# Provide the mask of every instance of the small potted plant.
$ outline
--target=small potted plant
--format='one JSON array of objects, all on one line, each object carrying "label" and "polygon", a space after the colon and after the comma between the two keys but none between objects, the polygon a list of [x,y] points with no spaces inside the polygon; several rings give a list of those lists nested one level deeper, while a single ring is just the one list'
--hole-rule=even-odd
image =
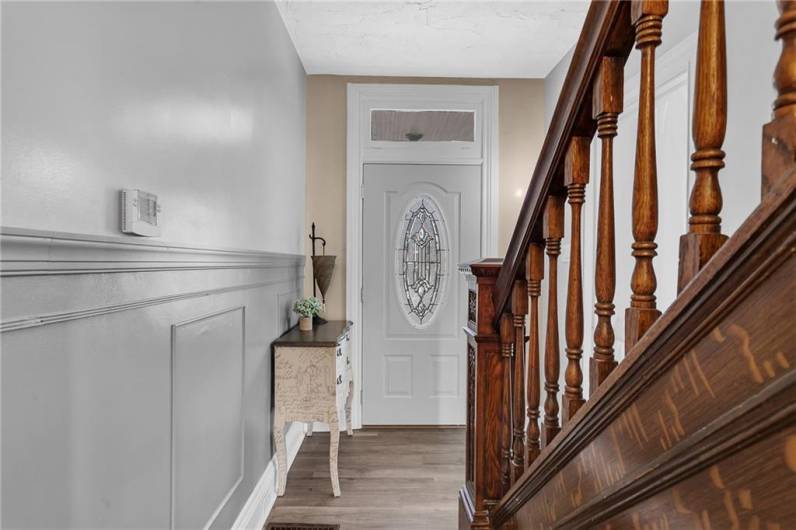
[{"label": "small potted plant", "polygon": [[317,297],[308,297],[296,301],[293,307],[293,311],[300,315],[299,322],[299,329],[302,331],[311,331],[313,328],[313,317],[319,314],[322,308],[322,303]]}]

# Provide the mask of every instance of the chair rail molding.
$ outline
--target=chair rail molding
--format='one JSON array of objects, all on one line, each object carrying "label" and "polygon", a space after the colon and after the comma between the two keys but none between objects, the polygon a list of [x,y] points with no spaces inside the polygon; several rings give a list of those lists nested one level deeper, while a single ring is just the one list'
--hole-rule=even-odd
[{"label": "chair rail molding", "polygon": [[[232,270],[269,270],[298,271],[299,279],[303,278],[302,268],[305,259],[304,255],[182,245],[130,238],[95,236],[3,227],[0,231],[0,278],[43,276],[154,272]],[[171,290],[158,296],[135,298],[125,297],[113,303],[101,303],[104,299],[97,297],[97,303],[84,307],[19,315],[5,315],[0,324],[1,333],[132,310],[194,298],[212,296],[230,292],[271,286],[293,281],[295,276],[283,273],[274,277],[253,277],[204,288]]]},{"label": "chair rail molding", "polygon": [[305,259],[304,255],[239,249],[228,249],[179,244],[125,237],[112,237],[36,230],[8,227],[0,227],[0,276],[16,276],[153,271],[266,268],[285,268],[301,266]]}]

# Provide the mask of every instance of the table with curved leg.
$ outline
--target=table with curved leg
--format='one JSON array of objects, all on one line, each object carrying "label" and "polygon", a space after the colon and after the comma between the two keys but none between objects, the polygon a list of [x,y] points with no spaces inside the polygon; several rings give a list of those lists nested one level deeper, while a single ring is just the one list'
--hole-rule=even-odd
[{"label": "table with curved leg", "polygon": [[307,422],[307,434],[312,435],[312,422],[329,424],[330,436],[330,472],[334,497],[340,496],[337,462],[340,429],[343,422],[349,436],[353,434],[351,421],[352,375],[349,348],[349,321],[331,321],[318,327],[311,332],[300,332],[295,327],[274,342],[275,397],[274,434],[277,456],[277,495],[282,496],[285,490],[287,475],[287,453],[284,435],[286,423],[294,421]]}]

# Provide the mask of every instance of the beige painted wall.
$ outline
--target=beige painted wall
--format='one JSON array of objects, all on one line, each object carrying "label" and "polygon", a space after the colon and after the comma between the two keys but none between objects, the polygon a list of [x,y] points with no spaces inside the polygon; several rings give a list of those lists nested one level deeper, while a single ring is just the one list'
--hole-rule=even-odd
[{"label": "beige painted wall", "polygon": [[[505,253],[534,166],[544,138],[544,110],[543,79],[474,79],[365,77],[314,75],[307,77],[306,92],[307,133],[306,152],[306,225],[308,232],[312,222],[316,223],[317,234],[327,239],[327,254],[337,255],[336,266],[327,299],[326,318],[341,319],[345,317],[346,188],[346,83],[401,83],[479,85],[497,85],[499,89],[499,175],[498,248],[501,254]],[[305,278],[305,293],[312,294],[311,264],[308,259]],[[310,240],[306,238],[307,255],[311,253]]]}]

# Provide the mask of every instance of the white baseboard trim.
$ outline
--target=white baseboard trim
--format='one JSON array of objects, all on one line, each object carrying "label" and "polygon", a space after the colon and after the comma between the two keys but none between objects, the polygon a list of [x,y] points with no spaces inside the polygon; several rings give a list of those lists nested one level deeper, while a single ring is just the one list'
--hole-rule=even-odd
[{"label": "white baseboard trim", "polygon": [[315,422],[313,422],[313,432],[329,432],[329,425],[325,423]]},{"label": "white baseboard trim", "polygon": [[[232,526],[232,530],[261,530],[265,524],[276,499],[276,485],[277,473],[276,454],[274,454]],[[305,423],[299,422],[293,422],[286,431],[285,438],[287,453],[288,469],[290,468],[302,444],[305,434]]]}]

